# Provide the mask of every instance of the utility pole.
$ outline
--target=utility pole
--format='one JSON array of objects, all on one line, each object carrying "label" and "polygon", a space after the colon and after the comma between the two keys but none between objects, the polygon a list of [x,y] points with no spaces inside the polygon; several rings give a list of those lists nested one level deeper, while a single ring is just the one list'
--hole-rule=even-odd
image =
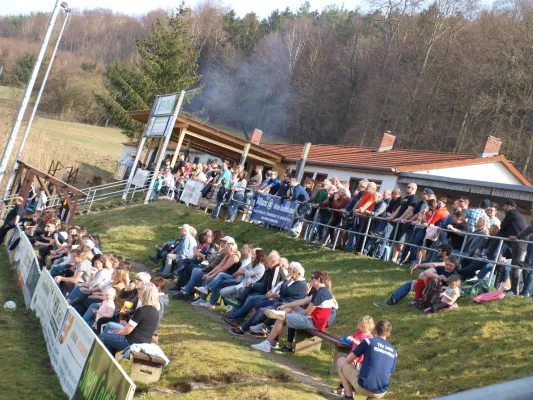
[{"label": "utility pole", "polygon": [[18,162],[21,156],[24,147],[30,132],[31,127],[34,119],[43,93],[46,85],[47,80],[51,70],[59,45],[70,15],[71,10],[69,8],[65,8],[65,18],[56,43],[41,86],[34,106],[23,137],[13,164],[9,178],[4,191],[4,198],[9,191],[14,179],[18,166]]},{"label": "utility pole", "polygon": [[68,4],[64,2],[60,4],[60,0],[57,0],[50,18],[47,29],[34,67],[30,78],[25,90],[19,109],[16,119],[10,134],[0,162],[0,185],[6,172],[8,162],[16,140],[31,94],[41,65],[46,51],[47,46],[51,36],[56,19],[61,7],[65,9],[68,9]]}]

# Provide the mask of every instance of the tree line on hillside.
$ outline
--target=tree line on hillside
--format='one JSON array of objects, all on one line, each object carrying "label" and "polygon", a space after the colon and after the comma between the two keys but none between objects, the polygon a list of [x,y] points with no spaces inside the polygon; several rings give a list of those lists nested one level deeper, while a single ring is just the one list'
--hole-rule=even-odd
[{"label": "tree line on hillside", "polygon": [[[397,147],[475,153],[484,137],[493,135],[503,139],[503,152],[527,175],[532,177],[533,121],[533,0],[511,0],[497,3],[490,11],[482,9],[476,0],[371,0],[366,11],[330,6],[321,11],[313,11],[306,1],[298,10],[276,10],[262,20],[252,13],[239,18],[234,12],[215,1],[207,1],[190,10],[182,8],[169,18],[161,9],[138,19],[100,9],[74,14],[61,46],[62,54],[72,53],[77,61],[69,64],[70,72],[62,76],[49,93],[57,93],[68,85],[69,80],[92,75],[92,85],[83,91],[98,94],[90,99],[98,118],[91,122],[115,121],[131,136],[139,135],[140,129],[125,118],[124,110],[150,106],[158,91],[202,86],[202,90],[189,98],[186,110],[210,121],[233,126],[247,132],[259,127],[268,136],[292,142],[334,143],[373,146],[377,132],[389,130],[397,136]],[[164,65],[164,49],[142,41],[162,31],[177,17],[185,21],[178,34],[187,51],[173,54],[184,75],[177,83],[165,84],[161,72],[177,72],[171,65]],[[0,18],[0,36],[18,40],[37,41],[46,23],[46,15]],[[159,71],[149,71],[147,57],[157,57]],[[94,65],[93,71],[83,71],[81,63]],[[128,82],[136,83],[128,94]],[[51,108],[61,104],[49,101]],[[140,83],[134,76],[145,77]]]}]

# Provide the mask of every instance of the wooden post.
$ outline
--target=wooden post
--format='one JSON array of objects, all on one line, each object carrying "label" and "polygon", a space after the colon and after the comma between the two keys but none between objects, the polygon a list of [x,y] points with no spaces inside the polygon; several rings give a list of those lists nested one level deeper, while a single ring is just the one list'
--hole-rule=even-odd
[{"label": "wooden post", "polygon": [[310,142],[306,143],[305,143],[300,160],[298,161],[295,174],[296,180],[300,183],[303,177],[305,164],[311,147],[311,143]]},{"label": "wooden post", "polygon": [[22,198],[27,199],[31,185],[33,181],[35,176],[33,172],[27,169],[26,173],[21,189],[19,192],[19,196],[24,197]]},{"label": "wooden post", "polygon": [[175,152],[171,161],[171,166],[173,169],[175,165],[184,140],[185,134],[185,128],[179,128],[180,131],[176,148]]},{"label": "wooden post", "polygon": [[245,165],[246,161],[251,145],[251,143],[246,143],[244,147],[243,151],[239,164]]}]

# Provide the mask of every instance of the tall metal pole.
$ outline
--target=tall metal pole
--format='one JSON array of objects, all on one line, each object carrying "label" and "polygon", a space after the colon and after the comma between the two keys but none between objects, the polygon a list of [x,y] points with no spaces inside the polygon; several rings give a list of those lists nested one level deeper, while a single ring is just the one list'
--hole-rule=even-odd
[{"label": "tall metal pole", "polygon": [[60,6],[60,0],[56,0],[55,6],[49,21],[47,30],[44,38],[34,67],[29,81],[26,87],[24,95],[19,108],[18,114],[9,137],[0,162],[0,184],[3,179],[6,172],[8,162],[16,140],[29,100],[41,65],[46,51],[47,46],[51,36],[56,19],[61,7],[68,8],[67,4],[63,2]]},{"label": "tall metal pole", "polygon": [[21,156],[24,147],[30,132],[31,127],[34,119],[43,93],[46,85],[47,80],[53,64],[59,45],[70,15],[70,9],[65,9],[66,15],[52,54],[40,89],[34,106],[25,131],[22,141],[20,145],[12,167],[11,171],[4,193],[4,197],[5,199],[5,194],[9,193],[9,190],[13,182],[17,168],[18,168],[18,162]]},{"label": "tall metal pole", "polygon": [[[185,95],[185,91],[182,91],[179,98],[173,114],[169,124],[170,128],[170,132],[166,136],[161,150],[158,158],[156,161],[156,169],[152,177],[145,199],[144,204],[148,203],[150,198],[151,192],[157,178],[157,170],[161,164],[165,155],[166,149],[170,140],[171,135],[180,110]],[[180,149],[175,149],[178,151]]]}]

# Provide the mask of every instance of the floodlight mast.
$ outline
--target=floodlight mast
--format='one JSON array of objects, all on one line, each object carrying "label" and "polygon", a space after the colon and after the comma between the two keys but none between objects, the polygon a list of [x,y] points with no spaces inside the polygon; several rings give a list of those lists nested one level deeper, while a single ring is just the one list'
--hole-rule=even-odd
[{"label": "floodlight mast", "polygon": [[[60,8],[60,0],[57,0],[50,18],[46,32],[31,75],[25,90],[19,109],[16,119],[9,136],[0,163],[0,184],[4,177],[6,172],[8,162],[16,140],[27,106],[29,102],[34,85],[48,45]],[[4,198],[6,193],[4,190]],[[67,7],[69,6],[65,3]]]},{"label": "floodlight mast", "polygon": [[8,179],[4,193],[4,199],[8,195],[18,168],[18,162],[21,156],[24,147],[30,132],[31,127],[37,111],[43,93],[56,55],[59,45],[70,15],[71,9],[69,9],[67,3],[64,2],[60,4],[64,8],[65,14],[65,18],[48,65],[43,81],[38,94],[21,143],[20,142],[19,148]]}]

